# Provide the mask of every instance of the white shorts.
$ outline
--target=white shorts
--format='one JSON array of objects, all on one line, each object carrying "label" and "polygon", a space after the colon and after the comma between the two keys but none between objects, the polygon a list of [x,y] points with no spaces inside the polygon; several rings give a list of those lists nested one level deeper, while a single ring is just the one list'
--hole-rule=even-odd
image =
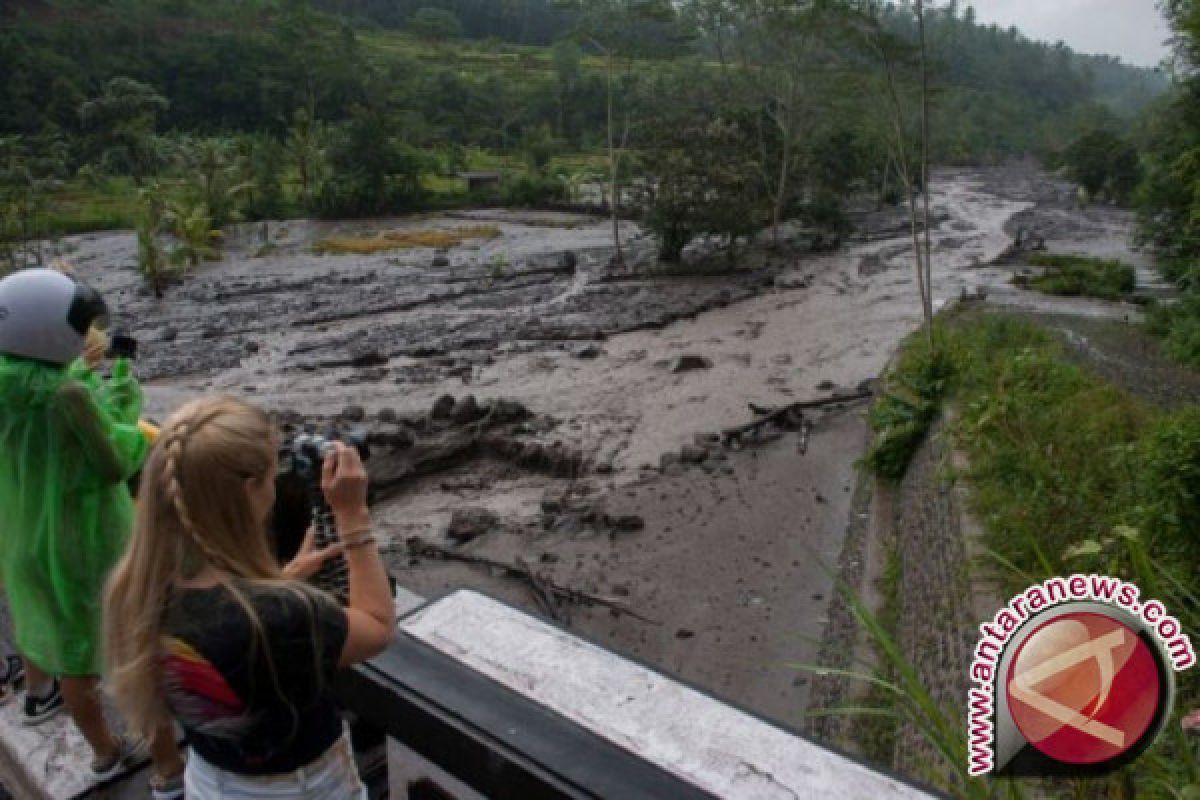
[{"label": "white shorts", "polygon": [[358,775],[348,731],[323,754],[311,763],[295,771],[273,775],[253,776],[228,772],[206,762],[193,751],[189,754],[185,774],[185,787],[187,800],[367,800],[367,792]]}]

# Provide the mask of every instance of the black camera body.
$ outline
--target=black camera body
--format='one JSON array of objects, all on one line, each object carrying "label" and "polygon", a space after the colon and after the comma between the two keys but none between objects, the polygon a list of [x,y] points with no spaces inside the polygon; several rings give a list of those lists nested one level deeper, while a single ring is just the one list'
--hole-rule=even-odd
[{"label": "black camera body", "polygon": [[114,334],[110,341],[107,357],[111,359],[122,357],[131,360],[136,359],[138,350],[138,341],[134,337],[121,334]]},{"label": "black camera body", "polygon": [[[279,450],[279,464],[276,479],[276,499],[270,525],[276,557],[284,564],[295,557],[310,526],[316,526],[316,543],[319,548],[338,541],[332,517],[321,488],[321,479],[324,459],[338,441],[355,448],[364,462],[370,458],[366,432],[362,430],[332,430],[321,434],[311,427],[297,431],[285,431],[285,438]],[[329,560],[311,581],[345,602],[348,592],[344,559],[339,556]]]}]

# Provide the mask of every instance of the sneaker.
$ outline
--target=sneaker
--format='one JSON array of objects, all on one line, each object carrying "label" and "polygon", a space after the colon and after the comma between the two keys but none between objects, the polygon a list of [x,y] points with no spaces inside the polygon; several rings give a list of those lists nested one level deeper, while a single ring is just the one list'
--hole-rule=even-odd
[{"label": "sneaker", "polygon": [[138,766],[148,758],[148,745],[143,741],[133,741],[123,736],[117,738],[118,750],[109,760],[101,762],[93,760],[91,768],[94,777],[101,782],[107,781],[115,777],[124,771]]},{"label": "sneaker", "polygon": [[170,779],[163,779],[155,776],[150,779],[149,786],[153,800],[184,800],[185,794],[185,785],[183,771]]},{"label": "sneaker", "polygon": [[57,678],[53,680],[52,687],[48,694],[42,697],[35,696],[31,691],[26,691],[23,723],[30,726],[41,724],[50,719],[63,709],[64,703],[60,684]]}]

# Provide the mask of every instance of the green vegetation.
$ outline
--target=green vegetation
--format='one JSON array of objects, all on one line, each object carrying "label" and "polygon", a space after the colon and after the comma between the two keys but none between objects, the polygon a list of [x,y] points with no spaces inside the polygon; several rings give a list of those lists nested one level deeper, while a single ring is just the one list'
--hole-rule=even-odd
[{"label": "green vegetation", "polygon": [[1084,189],[1091,199],[1108,198],[1123,204],[1128,202],[1139,185],[1142,175],[1138,151],[1132,143],[1108,130],[1098,129],[1084,134],[1069,146],[1062,157],[1072,179]]},{"label": "green vegetation", "polygon": [[1043,253],[1032,253],[1027,257],[1028,263],[1047,269],[1044,273],[1031,281],[1032,287],[1046,294],[1065,296],[1084,296],[1110,300],[1116,300],[1130,294],[1136,286],[1136,275],[1133,268],[1118,261],[1077,256]]},{"label": "green vegetation", "polygon": [[1149,119],[1149,138],[1143,150],[1146,173],[1137,197],[1141,237],[1155,251],[1163,274],[1178,284],[1184,295],[1180,302],[1154,315],[1154,329],[1166,336],[1169,351],[1181,361],[1194,367],[1200,367],[1200,199],[1200,3],[1195,0],[1167,0],[1162,5],[1175,32],[1177,82],[1169,96],[1154,109]]},{"label": "green vegetation", "polygon": [[[968,456],[972,510],[985,528],[985,542],[1005,596],[1051,576],[1094,571],[1129,579],[1173,610],[1187,631],[1200,627],[1200,605],[1190,586],[1200,551],[1195,535],[1200,517],[1200,408],[1170,412],[1150,407],[1068,360],[1055,336],[1032,323],[997,315],[943,318],[937,329],[937,352],[943,361],[945,397],[958,411],[947,431]],[[1121,787],[1136,784],[1139,797],[1172,798],[1181,787],[1200,784],[1200,768],[1173,718],[1167,732],[1148,754],[1109,782],[1089,784],[1089,797],[1126,797]],[[872,691],[871,699],[892,698],[879,712],[904,716],[926,696],[918,681],[905,680],[905,665],[885,620],[858,610],[884,662],[878,679],[887,682],[887,691]],[[926,339],[911,337],[889,379],[889,386],[918,384],[933,370]],[[1191,672],[1180,674],[1181,715],[1200,692],[1200,678]],[[909,451],[898,446],[882,462],[886,474],[902,459],[906,465]]]},{"label": "green vegetation", "polygon": [[903,477],[911,460],[923,442],[930,427],[940,412],[952,365],[948,360],[941,345],[941,337],[935,332],[933,350],[928,339],[922,332],[911,337],[901,351],[896,363],[886,376],[882,392],[870,411],[870,422],[875,435],[875,442],[865,459],[865,465],[877,476],[895,482]]},{"label": "green vegetation", "polygon": [[[883,202],[897,199],[897,164],[907,158],[912,128],[915,21],[910,8],[851,0],[810,4],[766,4],[741,0],[608,0],[602,2],[445,0],[100,0],[18,0],[0,9],[0,236],[8,268],[21,241],[88,229],[130,225],[137,217],[137,190],[150,182],[194,205],[201,199],[214,229],[235,219],[374,215],[485,202],[535,206],[608,196],[665,179],[672,191],[642,197],[636,211],[663,236],[663,256],[676,259],[689,235],[725,236],[734,255],[738,239],[756,225],[797,217],[836,236],[845,230],[841,201],[852,190],[876,192]],[[1053,153],[1065,148],[1081,119],[1113,122],[1113,113],[1131,113],[1165,87],[1155,74],[1026,40],[1014,31],[978,25],[971,10],[952,4],[926,10],[933,93],[931,144],[934,161],[992,161],[1028,152]],[[501,192],[470,197],[458,173],[484,167],[505,172]],[[709,158],[688,158],[682,137],[660,137],[665,122],[698,134]],[[879,116],[883,86],[898,87],[900,117]],[[718,188],[708,197],[694,189],[697,180]]]}]

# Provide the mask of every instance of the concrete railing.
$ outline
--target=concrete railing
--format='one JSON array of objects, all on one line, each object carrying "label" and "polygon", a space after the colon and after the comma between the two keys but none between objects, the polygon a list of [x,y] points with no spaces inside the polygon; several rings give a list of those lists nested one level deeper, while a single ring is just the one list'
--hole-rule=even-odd
[{"label": "concrete railing", "polygon": [[[492,598],[464,589],[428,603],[401,590],[397,608],[402,610],[395,639],[382,655],[341,675],[336,691],[354,724],[356,745],[374,797],[390,796],[393,800],[539,800],[543,798],[610,798],[614,800],[791,800],[811,798],[914,800],[935,795],[779,727]],[[64,715],[39,729],[21,726],[16,703],[0,710],[0,781],[19,798],[148,798],[146,768],[99,788],[90,779],[87,748]]]}]

